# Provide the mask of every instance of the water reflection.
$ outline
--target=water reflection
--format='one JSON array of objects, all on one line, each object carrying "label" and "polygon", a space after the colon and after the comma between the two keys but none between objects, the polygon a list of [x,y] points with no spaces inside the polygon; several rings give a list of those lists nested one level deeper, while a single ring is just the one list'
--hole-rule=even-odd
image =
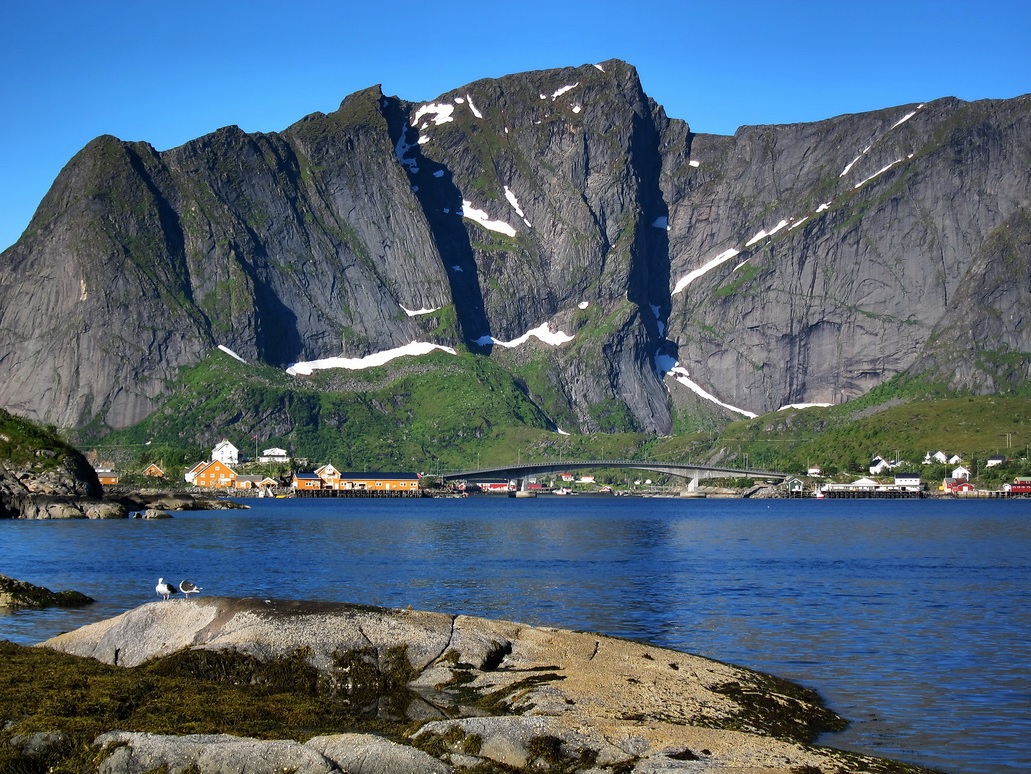
[{"label": "water reflection", "polygon": [[1031,527],[1023,503],[701,501],[564,498],[521,500],[471,498],[458,501],[253,501],[253,510],[179,514],[170,521],[72,522],[0,522],[0,572],[55,589],[74,588],[100,600],[82,611],[21,611],[0,617],[0,636],[28,643],[157,599],[152,588],[158,576],[195,578],[211,594],[332,600],[470,614],[614,634],[707,655],[793,678],[816,688],[855,725],[831,742],[957,772],[1017,772],[1031,768],[1028,740],[1031,690],[1024,665],[1031,662]]}]

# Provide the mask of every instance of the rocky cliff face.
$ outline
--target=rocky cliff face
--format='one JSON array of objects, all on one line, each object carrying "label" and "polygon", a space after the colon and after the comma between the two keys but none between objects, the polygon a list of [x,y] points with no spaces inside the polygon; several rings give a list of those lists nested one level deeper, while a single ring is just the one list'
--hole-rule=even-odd
[{"label": "rocky cliff face", "polygon": [[[675,255],[708,259],[724,250],[739,250],[724,264],[674,293],[674,314],[670,327],[681,334],[679,356],[688,369],[736,405],[762,412],[795,402],[839,402],[862,393],[924,358],[925,367],[942,359],[974,361],[982,351],[1028,352],[1027,331],[1012,324],[1029,307],[1020,266],[1027,263],[1026,221],[1031,179],[1028,162],[1031,100],[967,104],[946,100],[800,126],[743,128],[732,138],[694,138],[691,157],[699,162],[698,172],[687,176],[672,219],[671,241]],[[969,367],[953,374],[954,387],[1003,390],[1006,380],[995,380],[994,371]],[[977,336],[956,330],[963,316],[979,318]],[[983,283],[986,274],[1012,287],[1004,294]],[[693,264],[674,261],[674,276],[682,276]],[[710,166],[716,168],[714,184],[704,185]]]},{"label": "rocky cliff face", "polygon": [[361,357],[418,342],[466,347],[512,365],[542,359],[583,431],[599,430],[597,405],[614,405],[644,432],[669,433],[677,413],[760,413],[790,403],[846,401],[912,366],[947,374],[956,386],[996,392],[1027,376],[1028,328],[1028,204],[1031,199],[1031,98],[965,104],[951,99],[791,126],[744,127],[732,137],[697,135],[648,98],[631,66],[612,60],[601,65],[528,73],[472,83],[425,104],[412,104],[371,89],[350,96],[331,115],[313,114],[280,133],[250,135],[232,126],[165,152],[103,136],[82,150],[59,176],[21,240],[0,258],[0,406],[65,427],[126,426],[153,412],[176,369],[223,345],[247,360],[279,366],[334,356]]}]

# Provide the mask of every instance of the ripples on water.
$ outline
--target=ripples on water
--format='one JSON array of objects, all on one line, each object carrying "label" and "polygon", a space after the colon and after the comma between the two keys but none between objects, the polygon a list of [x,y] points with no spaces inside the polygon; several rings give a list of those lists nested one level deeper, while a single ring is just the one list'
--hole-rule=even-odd
[{"label": "ripples on water", "polygon": [[463,500],[251,500],[252,510],[187,513],[166,521],[0,522],[0,573],[56,589],[74,588],[100,600],[81,611],[21,611],[0,616],[0,637],[31,643],[153,600],[156,577],[194,579],[210,594],[346,601],[470,614],[592,631],[639,639],[740,664],[794,679],[819,690],[834,709],[854,722],[848,731],[824,739],[826,743],[932,766],[957,774],[1014,774],[1031,770],[1031,612],[1031,505],[1022,501],[770,501],[544,497],[533,500],[474,498]]}]

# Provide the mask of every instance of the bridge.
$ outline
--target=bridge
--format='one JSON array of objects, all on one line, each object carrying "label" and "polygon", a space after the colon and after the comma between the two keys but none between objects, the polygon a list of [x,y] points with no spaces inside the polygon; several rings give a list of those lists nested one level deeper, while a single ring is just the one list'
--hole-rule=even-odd
[{"label": "bridge", "polygon": [[699,481],[710,478],[756,478],[782,481],[790,475],[782,472],[747,468],[743,469],[726,466],[706,465],[691,462],[679,463],[639,460],[553,460],[540,462],[519,462],[515,464],[441,473],[439,477],[445,480],[463,480],[493,477],[517,480],[521,483],[530,476],[537,474],[568,472],[574,470],[623,468],[667,474],[689,480],[687,491],[696,491]]}]

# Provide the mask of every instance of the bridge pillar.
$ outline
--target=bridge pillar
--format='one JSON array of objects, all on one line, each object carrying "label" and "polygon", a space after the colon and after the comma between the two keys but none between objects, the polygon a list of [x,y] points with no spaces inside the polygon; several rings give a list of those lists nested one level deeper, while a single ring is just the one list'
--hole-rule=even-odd
[{"label": "bridge pillar", "polygon": [[516,479],[516,488],[514,493],[511,493],[517,498],[534,498],[537,496],[535,491],[530,491],[528,487],[528,476],[524,476]]}]

